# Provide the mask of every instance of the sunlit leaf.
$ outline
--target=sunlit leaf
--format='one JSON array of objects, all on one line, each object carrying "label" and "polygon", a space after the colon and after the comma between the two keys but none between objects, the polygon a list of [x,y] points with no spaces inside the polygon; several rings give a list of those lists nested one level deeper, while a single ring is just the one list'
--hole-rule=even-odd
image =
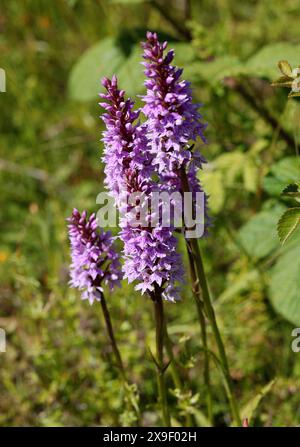
[{"label": "sunlit leaf", "polygon": [[300,240],[298,232],[296,232],[286,246],[285,251],[280,257],[271,272],[271,281],[269,291],[270,298],[275,310],[283,317],[295,325],[300,325],[300,301],[299,297],[300,283]]},{"label": "sunlit leaf", "polygon": [[278,222],[277,231],[278,229],[278,235],[280,240],[282,244],[284,244],[298,228],[300,223],[300,208],[290,208],[282,215]]},{"label": "sunlit leaf", "polygon": [[254,258],[258,259],[263,258],[271,253],[274,249],[278,248],[279,244],[276,232],[276,225],[278,220],[284,209],[282,206],[277,206],[270,210],[261,212],[256,215],[239,230],[239,239],[247,253]]},{"label": "sunlit leaf", "polygon": [[117,74],[120,68],[126,59],[120,48],[116,44],[113,38],[106,38],[87,50],[76,63],[72,69],[69,79],[68,89],[70,97],[73,99],[81,101],[85,101],[94,99],[96,102],[98,94],[102,89],[100,81],[103,76],[111,77],[114,73]]}]

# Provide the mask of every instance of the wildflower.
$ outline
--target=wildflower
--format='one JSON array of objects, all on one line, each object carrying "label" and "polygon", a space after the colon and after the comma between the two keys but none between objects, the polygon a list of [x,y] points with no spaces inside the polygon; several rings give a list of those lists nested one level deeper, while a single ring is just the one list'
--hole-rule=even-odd
[{"label": "wildflower", "polygon": [[99,104],[107,111],[101,116],[107,128],[103,133],[104,151],[104,155],[103,160],[105,164],[105,183],[108,189],[117,201],[124,188],[124,173],[126,169],[138,169],[141,175],[149,176],[152,169],[151,164],[150,155],[147,149],[147,142],[145,134],[145,127],[133,123],[139,118],[139,111],[133,111],[134,102],[124,97],[125,91],[118,89],[117,79],[114,75],[111,80],[103,77],[102,84],[108,92],[99,94],[105,100]]},{"label": "wildflower", "polygon": [[121,274],[121,268],[118,254],[113,246],[114,239],[109,232],[105,232],[97,229],[97,223],[95,213],[88,217],[86,210],[81,213],[76,209],[74,209],[71,216],[68,220],[69,237],[71,244],[71,252],[72,262],[70,268],[70,274],[71,276],[70,285],[82,291],[82,299],[88,299],[91,305],[95,300],[100,301],[103,290],[102,284],[106,284],[111,289],[120,284]]},{"label": "wildflower", "polygon": [[104,158],[106,179],[106,183],[116,202],[123,214],[120,221],[120,237],[124,244],[124,257],[125,261],[123,270],[129,282],[137,281],[136,289],[150,294],[156,291],[161,292],[165,299],[172,301],[178,298],[178,290],[175,284],[178,280],[182,280],[181,256],[176,252],[177,246],[177,241],[173,234],[173,228],[165,228],[159,225],[153,228],[150,223],[151,219],[151,210],[148,216],[147,224],[133,225],[132,220],[137,213],[138,205],[128,206],[128,198],[132,193],[140,195],[140,202],[146,203],[151,200],[152,193],[159,190],[160,186],[151,178],[154,171],[153,157],[149,150],[149,143],[146,136],[147,128],[145,124],[134,124],[140,113],[133,111],[133,102],[124,98],[124,91],[118,89],[117,81],[114,76],[112,80],[104,79],[102,83],[108,92],[101,95],[106,101],[100,105],[107,110],[103,117],[106,127],[103,139],[105,146],[105,154]]},{"label": "wildflower", "polygon": [[188,162],[192,161],[199,167],[206,161],[199,151],[191,151],[190,143],[200,137],[202,141],[206,142],[203,132],[207,125],[201,122],[202,117],[198,111],[201,104],[193,104],[192,99],[192,93],[189,82],[180,79],[183,70],[171,65],[174,57],[174,50],[169,50],[165,56],[164,54],[168,42],[160,43],[156,33],[147,32],[147,42],[142,44],[144,51],[144,58],[145,74],[148,78],[145,82],[147,92],[143,99],[145,104],[142,110],[147,119],[147,134],[152,153],[154,157],[153,162],[157,165],[159,173],[170,173],[186,166]]},{"label": "wildflower", "polygon": [[[177,251],[177,241],[173,234],[173,228],[159,225],[153,227],[151,224],[153,218],[151,209],[146,217],[145,227],[141,224],[137,227],[133,226],[127,214],[121,223],[121,228],[120,236],[124,244],[124,252],[125,262],[123,268],[124,276],[130,282],[137,281],[136,290],[141,290],[142,295],[146,292],[151,295],[157,292],[161,293],[164,299],[170,301],[175,301],[179,299],[179,289],[176,284],[183,281],[183,273],[182,260],[180,255]],[[151,181],[140,180],[136,173],[129,171],[127,174],[127,181],[128,189],[131,193],[141,192],[144,196],[142,200],[145,203],[148,199],[151,203],[152,192],[157,190],[156,185]],[[136,211],[133,206],[133,215]],[[132,209],[128,212],[132,214]]]},{"label": "wildflower", "polygon": [[[199,136],[203,143],[207,143],[203,133],[207,125],[201,121],[202,117],[198,110],[201,104],[193,103],[190,83],[181,79],[183,70],[170,64],[174,58],[174,50],[169,50],[166,55],[164,53],[167,47],[167,42],[160,43],[156,33],[147,32],[147,42],[141,44],[144,51],[146,82],[147,92],[143,99],[145,104],[142,110],[147,119],[147,136],[153,160],[165,189],[171,192],[178,191],[183,192],[181,174],[182,170],[186,171],[190,190],[196,204],[196,192],[203,192],[198,176],[198,171],[207,162],[199,150],[193,148],[192,144]],[[205,229],[209,226],[210,221],[207,209],[207,196],[205,195],[204,205]]]}]

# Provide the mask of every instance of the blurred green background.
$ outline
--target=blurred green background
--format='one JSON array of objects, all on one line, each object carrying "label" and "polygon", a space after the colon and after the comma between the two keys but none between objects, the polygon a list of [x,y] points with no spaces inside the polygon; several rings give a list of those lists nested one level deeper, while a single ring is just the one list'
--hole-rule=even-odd
[{"label": "blurred green background", "polygon": [[[97,210],[96,197],[103,188],[103,176],[100,110],[97,94],[101,90],[100,77],[115,72],[130,95],[143,93],[143,76],[138,43],[148,29],[156,31],[176,49],[176,62],[185,68],[185,76],[192,81],[196,100],[203,103],[203,117],[208,123],[207,136],[210,143],[204,150],[209,163],[201,177],[209,195],[214,224],[209,237],[202,242],[210,286],[228,353],[237,396],[241,406],[254,406],[253,425],[291,426],[300,424],[300,355],[291,351],[291,330],[300,324],[300,239],[296,236],[282,248],[275,233],[278,217],[290,203],[279,195],[285,185],[300,178],[298,151],[300,115],[297,99],[287,100],[287,91],[272,88],[269,82],[280,75],[276,65],[279,59],[288,59],[293,67],[300,64],[299,22],[300,6],[298,0],[274,1],[200,0],[155,1],[129,0],[77,0],[33,1],[2,0],[0,7],[0,65],[7,73],[6,93],[0,93],[0,191],[0,325],[7,333],[7,352],[0,354],[0,425],[129,425],[135,423],[133,415],[123,404],[124,397],[105,332],[99,305],[82,302],[78,293],[68,288],[69,251],[65,220],[73,208]],[[114,319],[119,344],[131,382],[137,384],[143,425],[158,425],[155,371],[148,349],[154,343],[152,305],[124,282],[123,289],[106,297]],[[190,411],[201,426],[204,407],[202,374],[203,358],[199,351],[200,338],[195,309],[187,281],[181,303],[165,305],[170,333],[185,383],[191,382],[185,395],[170,392],[171,412],[175,422],[182,423],[182,413]],[[216,423],[223,426],[230,421],[219,370],[212,365],[212,377]],[[258,392],[273,379],[277,379],[256,408]]]}]

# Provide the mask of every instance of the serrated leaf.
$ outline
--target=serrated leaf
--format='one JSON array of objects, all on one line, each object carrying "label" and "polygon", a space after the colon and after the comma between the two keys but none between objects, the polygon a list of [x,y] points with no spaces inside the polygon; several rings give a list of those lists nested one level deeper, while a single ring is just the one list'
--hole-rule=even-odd
[{"label": "serrated leaf", "polygon": [[284,244],[291,236],[297,229],[300,223],[300,208],[290,208],[282,215],[278,222],[277,229],[279,238],[282,244]]},{"label": "serrated leaf", "polygon": [[278,66],[283,75],[291,78],[293,77],[292,68],[288,61],[284,60],[282,60],[278,62]]}]

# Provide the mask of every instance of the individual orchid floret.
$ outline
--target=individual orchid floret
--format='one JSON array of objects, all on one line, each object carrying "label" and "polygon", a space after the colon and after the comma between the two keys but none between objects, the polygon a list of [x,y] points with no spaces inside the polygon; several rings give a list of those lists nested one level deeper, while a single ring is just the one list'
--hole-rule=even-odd
[{"label": "individual orchid floret", "polygon": [[121,273],[121,267],[118,254],[113,245],[114,239],[109,232],[105,232],[97,227],[97,221],[94,213],[88,218],[86,210],[81,213],[76,209],[73,209],[72,215],[68,220],[69,237],[71,244],[71,254],[72,262],[70,268],[70,274],[71,278],[70,283],[71,287],[78,288],[82,293],[82,299],[88,299],[91,305],[95,300],[100,301],[103,291],[103,285],[108,285],[110,289],[120,285]]}]

